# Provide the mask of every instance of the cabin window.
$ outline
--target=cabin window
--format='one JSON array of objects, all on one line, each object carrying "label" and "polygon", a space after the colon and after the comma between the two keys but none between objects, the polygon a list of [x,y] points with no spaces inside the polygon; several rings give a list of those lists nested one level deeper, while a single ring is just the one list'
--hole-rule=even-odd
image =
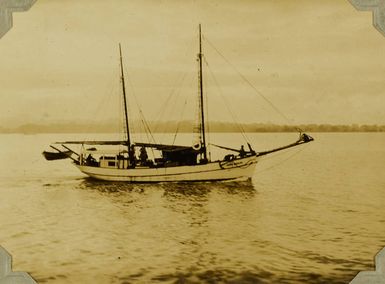
[{"label": "cabin window", "polygon": [[115,161],[108,161],[108,166],[113,167],[115,167],[116,166]]}]

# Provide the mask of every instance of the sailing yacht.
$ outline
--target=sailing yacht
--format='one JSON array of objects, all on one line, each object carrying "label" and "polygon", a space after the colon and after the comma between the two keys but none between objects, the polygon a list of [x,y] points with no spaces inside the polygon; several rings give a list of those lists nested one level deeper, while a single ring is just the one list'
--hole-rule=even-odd
[{"label": "sailing yacht", "polygon": [[[199,133],[197,141],[190,146],[172,145],[136,142],[131,140],[129,124],[129,119],[121,45],[119,45],[122,91],[124,107],[125,129],[127,139],[120,141],[72,141],[56,142],[49,146],[57,152],[44,152],[45,157],[50,160],[69,158],[73,160],[73,164],[83,173],[95,179],[110,181],[141,182],[179,182],[202,181],[218,181],[244,179],[250,179],[253,175],[255,168],[261,157],[269,154],[313,141],[312,137],[304,133],[300,133],[299,139],[293,143],[267,151],[256,152],[248,142],[248,149],[234,149],[229,147],[213,145],[229,151],[222,159],[213,161],[208,156],[205,125],[204,98],[202,62],[203,58],[201,26],[199,24],[199,52],[197,56],[199,71],[198,79],[199,85]],[[148,159],[147,150],[157,151],[159,158]],[[95,147],[106,146],[107,145],[119,148],[118,150],[99,150]],[[68,147],[75,144],[81,144],[81,149],[78,153]]]}]

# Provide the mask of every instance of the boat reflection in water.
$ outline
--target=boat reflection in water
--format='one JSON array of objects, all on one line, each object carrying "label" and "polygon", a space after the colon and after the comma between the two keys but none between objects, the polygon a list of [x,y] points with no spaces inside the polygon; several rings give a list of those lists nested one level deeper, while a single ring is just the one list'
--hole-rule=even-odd
[{"label": "boat reflection in water", "polygon": [[163,190],[163,197],[172,199],[173,198],[208,196],[212,192],[219,191],[223,194],[236,195],[244,195],[255,194],[256,192],[250,179],[242,181],[212,182],[193,182],[195,183],[187,182],[163,183],[136,183],[114,182],[99,180],[88,177],[83,179],[81,183],[77,187],[81,189],[92,190],[92,191],[96,190],[102,193],[128,193],[130,192],[143,193],[154,190]]},{"label": "boat reflection in water", "polygon": [[91,198],[90,204],[94,205],[93,220],[98,219],[98,241],[106,239],[108,245],[108,257],[112,259],[120,257],[115,275],[120,282],[135,283],[152,283],[156,282],[179,283],[343,283],[329,275],[317,275],[308,271],[307,265],[295,270],[291,261],[277,261],[279,257],[292,259],[296,264],[308,261],[321,261],[323,256],[303,251],[301,247],[291,250],[282,245],[282,240],[288,239],[285,234],[298,232],[295,228],[281,228],[281,211],[277,212],[270,207],[271,202],[265,194],[258,194],[251,181],[235,182],[167,183],[149,184],[133,184],[121,182],[107,182],[86,178],[78,185],[78,189]]}]

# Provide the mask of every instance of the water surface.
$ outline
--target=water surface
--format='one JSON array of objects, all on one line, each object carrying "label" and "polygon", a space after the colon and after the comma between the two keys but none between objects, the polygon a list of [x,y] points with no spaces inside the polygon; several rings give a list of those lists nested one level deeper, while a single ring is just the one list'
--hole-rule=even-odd
[{"label": "water surface", "polygon": [[[13,254],[13,269],[28,272],[40,283],[348,283],[360,270],[374,270],[373,257],[385,244],[385,176],[383,172],[385,157],[385,135],[381,133],[355,134],[316,134],[314,143],[269,156],[258,165],[252,181],[242,182],[133,184],[100,182],[87,178],[67,161],[46,162],[40,154],[49,142],[68,138],[68,135],[1,135],[0,144],[1,161],[0,166],[0,244]],[[257,150],[265,150],[297,139],[294,134],[247,134]],[[239,136],[232,134],[211,134],[212,142],[238,148]],[[213,158],[222,156],[221,150],[212,149]],[[188,143],[191,137],[181,135],[181,141]]]}]

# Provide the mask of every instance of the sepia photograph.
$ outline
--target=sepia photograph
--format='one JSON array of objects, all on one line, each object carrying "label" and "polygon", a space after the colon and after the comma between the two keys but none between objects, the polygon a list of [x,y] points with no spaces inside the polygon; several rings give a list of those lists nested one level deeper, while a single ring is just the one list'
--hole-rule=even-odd
[{"label": "sepia photograph", "polygon": [[0,283],[11,283],[309,283],[384,283],[385,245],[385,114],[384,74],[385,70],[385,5],[382,1],[346,0],[188,0],[184,1],[170,0],[0,0]]}]

